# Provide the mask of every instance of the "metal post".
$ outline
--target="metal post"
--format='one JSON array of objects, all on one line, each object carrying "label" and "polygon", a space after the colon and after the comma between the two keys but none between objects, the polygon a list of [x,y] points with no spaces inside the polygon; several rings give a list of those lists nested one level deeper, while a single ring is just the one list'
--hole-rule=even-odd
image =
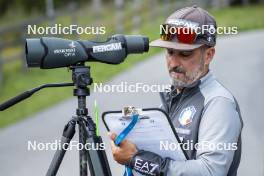
[{"label": "metal post", "polygon": [[116,15],[116,33],[118,33],[122,34],[124,32],[123,21],[123,13],[124,1],[122,0],[115,0],[116,12],[117,10]]},{"label": "metal post", "polygon": [[101,0],[93,0],[92,4],[93,2],[93,9],[94,9],[96,13],[101,10]]},{"label": "metal post", "polygon": [[55,24],[55,15],[54,4],[53,0],[46,0],[46,16],[48,17],[50,25],[49,23],[50,27],[51,26]]},{"label": "metal post", "polygon": [[141,18],[139,14],[140,12],[141,0],[134,0],[134,15],[132,20],[133,26],[133,33],[135,33],[135,34],[139,33],[140,24],[141,22]]},{"label": "metal post", "polygon": [[245,6],[249,5],[249,0],[242,0],[242,5]]},{"label": "metal post", "polygon": [[163,0],[163,13],[164,17],[167,17],[169,15],[170,11],[169,7],[170,9],[170,0]]},{"label": "metal post", "polygon": [[[77,4],[76,2],[72,2],[70,3],[68,8],[70,9],[68,10],[74,13],[71,13],[71,24],[76,25],[78,25],[78,20],[77,16],[75,12],[77,11]],[[79,35],[75,30],[74,35],[75,39],[79,39]]]},{"label": "metal post", "polygon": [[[93,15],[94,23],[94,27],[99,27],[101,19],[101,15],[102,5],[101,0],[93,0],[92,3],[93,11],[94,9]],[[99,36],[97,33],[95,36],[96,40],[100,39],[99,38]]]},{"label": "metal post", "polygon": [[150,10],[148,11],[150,11],[150,15],[148,19],[152,26],[153,25],[155,24],[155,20],[151,20],[153,19],[157,19],[158,15],[158,10],[159,6],[157,2],[157,0],[149,0],[148,5]]}]

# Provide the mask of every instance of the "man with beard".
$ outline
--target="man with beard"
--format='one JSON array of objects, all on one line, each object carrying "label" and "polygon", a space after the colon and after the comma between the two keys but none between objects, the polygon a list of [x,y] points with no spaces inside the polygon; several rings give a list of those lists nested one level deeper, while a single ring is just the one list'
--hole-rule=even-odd
[{"label": "man with beard", "polygon": [[[116,137],[116,134],[111,133],[112,151],[114,158],[118,163],[128,166],[138,172],[145,175],[190,176],[236,176],[241,154],[241,139],[242,121],[238,105],[231,93],[218,82],[210,70],[209,66],[215,54],[216,34],[216,23],[213,17],[206,11],[196,6],[184,8],[176,11],[168,17],[164,25],[161,26],[161,38],[152,42],[150,45],[156,47],[161,47],[166,49],[166,58],[168,70],[171,78],[172,88],[170,92],[165,93],[161,93],[162,107],[168,114],[183,144],[189,144],[194,145],[185,150],[187,161],[176,161],[169,158],[164,158],[154,153],[137,149],[134,143],[127,140],[123,141],[120,146],[115,146],[113,141]],[[209,30],[200,30],[205,27]],[[172,32],[177,30],[177,34]]]}]

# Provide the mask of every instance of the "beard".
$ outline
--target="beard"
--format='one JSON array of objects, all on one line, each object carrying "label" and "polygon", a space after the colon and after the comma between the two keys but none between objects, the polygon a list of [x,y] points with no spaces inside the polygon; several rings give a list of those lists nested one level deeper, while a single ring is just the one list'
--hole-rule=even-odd
[{"label": "beard", "polygon": [[[189,72],[187,71],[183,68],[179,66],[180,67],[176,67],[169,69],[171,80],[171,84],[177,88],[182,88],[190,86],[193,83],[199,79],[202,75],[204,71],[204,60],[205,59],[201,58],[199,65],[193,69],[193,70]],[[180,74],[171,74],[173,72],[178,73],[182,73]]]}]

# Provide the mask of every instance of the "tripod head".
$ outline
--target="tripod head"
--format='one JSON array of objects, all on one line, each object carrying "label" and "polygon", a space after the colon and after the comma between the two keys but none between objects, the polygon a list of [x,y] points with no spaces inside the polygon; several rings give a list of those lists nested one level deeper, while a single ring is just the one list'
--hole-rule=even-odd
[{"label": "tripod head", "polygon": [[92,84],[93,83],[93,79],[91,77],[90,72],[90,68],[89,66],[85,66],[83,62],[79,65],[70,67],[70,68],[72,71],[72,79],[74,84],[76,88],[73,91],[73,95],[78,97],[78,109],[76,110],[76,114],[80,116],[84,116],[88,115],[88,110],[86,107],[86,96],[89,96],[90,94],[90,90],[88,86]]},{"label": "tripod head", "polygon": [[91,85],[93,83],[93,79],[91,78],[90,71],[90,67],[88,66],[86,66],[82,63],[81,65],[73,66],[69,68],[72,70],[72,77],[73,83],[74,83],[76,87],[81,88],[87,88],[87,86]]},{"label": "tripod head", "polygon": [[45,88],[54,87],[63,87],[74,86],[76,87],[73,92],[73,95],[79,97],[88,96],[90,95],[90,91],[88,87],[90,85],[93,83],[93,79],[91,77],[90,72],[90,68],[89,66],[85,66],[84,63],[82,63],[75,66],[71,66],[69,70],[72,70],[72,77],[73,83],[59,83],[45,84],[40,86],[24,92],[12,98],[1,104],[0,105],[0,111],[3,111],[16,104],[30,97],[35,93]]}]

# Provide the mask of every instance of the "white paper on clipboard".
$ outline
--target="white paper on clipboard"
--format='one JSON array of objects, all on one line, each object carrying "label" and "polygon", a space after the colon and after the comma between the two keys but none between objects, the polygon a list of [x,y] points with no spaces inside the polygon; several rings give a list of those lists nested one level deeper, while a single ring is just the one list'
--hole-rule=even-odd
[{"label": "white paper on clipboard", "polygon": [[[127,136],[126,138],[136,144],[139,149],[153,152],[163,157],[163,158],[167,157],[173,160],[178,161],[185,161],[186,157],[180,147],[179,142],[176,137],[177,133],[176,133],[174,128],[167,115],[161,110],[157,108],[151,109],[142,109],[139,115],[140,119],[132,130]],[[131,118],[122,118],[123,115],[121,111],[111,111],[103,113],[103,120],[107,129],[112,132],[116,133],[117,135],[131,122]],[[171,147],[165,147],[169,145]]]}]

